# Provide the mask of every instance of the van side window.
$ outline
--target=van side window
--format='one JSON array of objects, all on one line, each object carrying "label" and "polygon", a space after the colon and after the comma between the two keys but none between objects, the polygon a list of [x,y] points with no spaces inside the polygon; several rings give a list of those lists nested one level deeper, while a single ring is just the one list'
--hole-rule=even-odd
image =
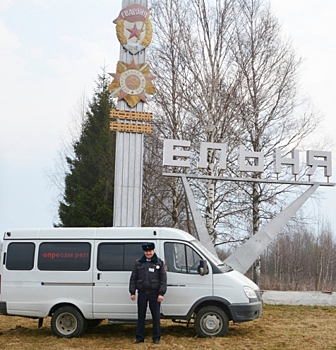
[{"label": "van side window", "polygon": [[27,242],[28,243],[10,243],[7,249],[6,268],[9,270],[32,270],[34,265],[35,244]]},{"label": "van side window", "polygon": [[198,270],[199,262],[201,258],[198,253],[189,246],[185,244],[179,243],[164,243],[165,258],[165,262],[167,267],[167,271],[172,272],[184,273],[191,274],[197,274]]},{"label": "van side window", "polygon": [[40,270],[53,271],[85,271],[89,270],[90,266],[91,244],[87,242],[46,242],[40,244],[38,256],[38,267]]},{"label": "van side window", "polygon": [[140,258],[143,254],[141,243],[101,243],[98,247],[98,257],[97,266],[98,270],[103,271],[131,271],[134,266],[135,260]]}]

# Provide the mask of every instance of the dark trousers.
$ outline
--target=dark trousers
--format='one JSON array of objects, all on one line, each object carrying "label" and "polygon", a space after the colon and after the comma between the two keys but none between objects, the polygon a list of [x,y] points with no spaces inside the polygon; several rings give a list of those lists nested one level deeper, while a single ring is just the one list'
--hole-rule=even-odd
[{"label": "dark trousers", "polygon": [[158,296],[158,291],[148,293],[142,292],[138,292],[137,306],[138,304],[138,318],[136,335],[136,339],[142,341],[145,339],[145,322],[147,307],[148,303],[152,316],[153,322],[153,329],[152,340],[160,340],[161,333],[160,322],[160,304],[157,300]]}]

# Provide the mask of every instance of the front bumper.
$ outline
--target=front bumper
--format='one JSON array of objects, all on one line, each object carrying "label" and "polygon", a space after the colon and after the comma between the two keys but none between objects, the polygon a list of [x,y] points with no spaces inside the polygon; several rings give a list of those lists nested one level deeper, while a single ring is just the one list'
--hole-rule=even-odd
[{"label": "front bumper", "polygon": [[250,321],[256,319],[260,317],[262,313],[262,303],[261,301],[258,301],[247,304],[234,304],[228,305],[232,318],[232,321],[236,323]]}]

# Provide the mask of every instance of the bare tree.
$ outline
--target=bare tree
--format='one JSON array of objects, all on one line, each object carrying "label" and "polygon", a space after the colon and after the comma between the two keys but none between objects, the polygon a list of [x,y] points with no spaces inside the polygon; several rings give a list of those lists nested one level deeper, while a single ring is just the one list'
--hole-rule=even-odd
[{"label": "bare tree", "polygon": [[316,248],[314,251],[315,264],[315,290],[328,290],[332,286],[333,276],[335,274],[336,254],[336,248],[334,242],[333,236],[329,225],[324,222],[317,237]]},{"label": "bare tree", "polygon": [[262,257],[263,263],[262,271],[264,277],[261,284],[262,289],[291,290],[316,290],[329,291],[333,290],[336,278],[336,244],[328,223],[324,221],[317,229],[307,224],[298,223],[288,225],[282,234],[267,249]]},{"label": "bare tree", "polygon": [[[298,71],[300,64],[289,42],[282,40],[280,26],[270,11],[267,0],[188,0],[155,0],[151,2],[155,34],[150,56],[154,72],[157,76],[156,85],[158,92],[155,98],[155,125],[157,138],[187,139],[192,141],[191,149],[193,156],[190,169],[181,169],[177,171],[214,176],[223,175],[241,176],[237,169],[238,145],[243,144],[248,151],[264,152],[265,164],[264,178],[273,177],[273,152],[276,147],[282,148],[284,156],[300,144],[316,127],[318,120],[315,113],[298,100]],[[195,196],[204,216],[208,231],[215,245],[242,241],[258,231],[261,225],[275,215],[281,205],[286,205],[288,198],[285,194],[294,188],[266,184],[242,185],[214,180],[191,182]],[[218,152],[211,149],[207,151],[207,167],[200,169],[197,165],[200,142],[229,144],[226,156],[227,169],[223,170],[219,166]],[[181,203],[179,183],[175,180],[169,180],[172,184],[170,192],[172,203],[169,211],[175,225],[179,225],[176,214]],[[258,282],[260,266],[256,264],[254,280]],[[246,176],[261,178],[261,173],[251,173]],[[187,216],[188,209],[184,207],[183,212]]]},{"label": "bare tree", "polygon": [[147,135],[145,139],[146,150],[144,156],[143,196],[142,215],[142,226],[165,226],[183,229],[192,233],[193,230],[189,213],[186,209],[186,201],[183,190],[180,183],[169,179],[162,176],[162,143],[155,134]]},{"label": "bare tree", "polygon": [[49,169],[47,172],[47,176],[50,182],[50,185],[53,189],[55,193],[53,200],[53,209],[56,213],[58,209],[58,204],[65,189],[65,185],[64,178],[68,170],[68,167],[66,161],[66,157],[74,158],[74,145],[79,139],[82,130],[82,126],[87,118],[86,114],[88,101],[84,92],[75,105],[70,116],[70,121],[67,127],[67,130],[60,136],[60,148],[56,157],[53,169]]},{"label": "bare tree", "polygon": [[[234,98],[239,80],[235,74],[228,57],[228,45],[232,20],[230,16],[231,1],[217,1],[215,7],[209,7],[204,0],[194,0],[187,2],[173,0],[153,1],[153,18],[157,41],[152,47],[151,61],[154,61],[153,69],[157,76],[157,87],[158,93],[155,98],[158,136],[179,139],[193,139],[192,150],[195,155],[201,141],[216,143],[226,142],[231,139],[231,145],[235,142],[238,125],[235,116],[236,110],[235,106],[237,102]],[[193,186],[200,205],[204,210],[206,225],[214,243],[218,240],[215,228],[221,221],[225,210],[217,210],[225,197],[233,203],[231,190],[213,180],[209,180],[205,184],[193,182]],[[222,172],[218,167],[218,156],[213,150],[209,150],[207,158],[207,169],[201,170],[196,168],[197,156],[193,160],[193,171],[211,175],[218,175]],[[178,196],[173,188],[173,209],[176,205]],[[179,188],[175,180],[175,189]]]},{"label": "bare tree", "polygon": [[[296,147],[314,130],[319,121],[315,113],[308,108],[302,115],[297,107],[302,107],[302,101],[298,101],[298,70],[301,62],[296,57],[290,43],[283,40],[281,36],[281,29],[276,19],[271,13],[268,2],[261,0],[237,0],[234,17],[235,21],[235,39],[231,51],[241,76],[240,87],[241,102],[240,107],[240,119],[245,131],[241,138],[245,148],[254,152],[264,152],[265,166],[263,177],[272,177],[273,157],[275,147],[281,147],[285,153]],[[250,199],[250,209],[252,220],[252,234],[257,233],[264,220],[271,218],[274,214],[274,210],[285,197],[280,195],[289,192],[291,188],[266,184],[253,183],[241,187],[246,196]],[[260,259],[254,264],[254,280],[258,285],[260,273]],[[261,178],[261,173],[250,173],[251,178]]]},{"label": "bare tree", "polygon": [[[190,116],[182,107],[182,98],[180,88],[180,76],[183,66],[176,49],[179,40],[180,26],[186,15],[181,11],[177,11],[179,3],[173,0],[152,3],[152,13],[154,25],[154,34],[153,42],[148,52],[153,74],[157,76],[156,85],[157,92],[154,98],[155,104],[151,106],[154,117],[153,134],[145,138],[144,181],[143,223],[147,225],[151,223],[155,225],[163,223],[163,221],[155,222],[148,220],[151,215],[149,211],[154,209],[156,217],[164,216],[164,222],[169,222],[172,227],[190,227],[190,220],[183,191],[181,185],[177,179],[163,178],[162,173],[162,138],[179,139],[188,139],[193,127]],[[154,206],[148,207],[150,201],[154,201]],[[155,186],[152,180],[155,179]]]}]

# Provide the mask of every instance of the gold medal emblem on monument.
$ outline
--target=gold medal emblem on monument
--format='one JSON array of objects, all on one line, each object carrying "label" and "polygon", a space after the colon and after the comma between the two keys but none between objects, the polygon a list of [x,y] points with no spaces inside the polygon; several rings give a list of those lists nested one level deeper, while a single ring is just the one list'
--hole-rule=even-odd
[{"label": "gold medal emblem on monument", "polygon": [[133,4],[121,10],[118,18],[113,21],[116,25],[117,38],[123,47],[129,52],[134,55],[145,49],[150,43],[152,39],[152,25],[150,19],[149,21],[150,12],[147,8],[138,4]]},{"label": "gold medal emblem on monument", "polygon": [[132,109],[136,105],[141,101],[148,103],[148,96],[155,94],[156,90],[152,82],[155,77],[150,75],[150,66],[146,63],[136,64],[133,57],[131,64],[119,61],[117,65],[117,73],[108,73],[114,78],[108,89],[112,91],[113,97],[117,97],[119,102],[123,98]]}]

